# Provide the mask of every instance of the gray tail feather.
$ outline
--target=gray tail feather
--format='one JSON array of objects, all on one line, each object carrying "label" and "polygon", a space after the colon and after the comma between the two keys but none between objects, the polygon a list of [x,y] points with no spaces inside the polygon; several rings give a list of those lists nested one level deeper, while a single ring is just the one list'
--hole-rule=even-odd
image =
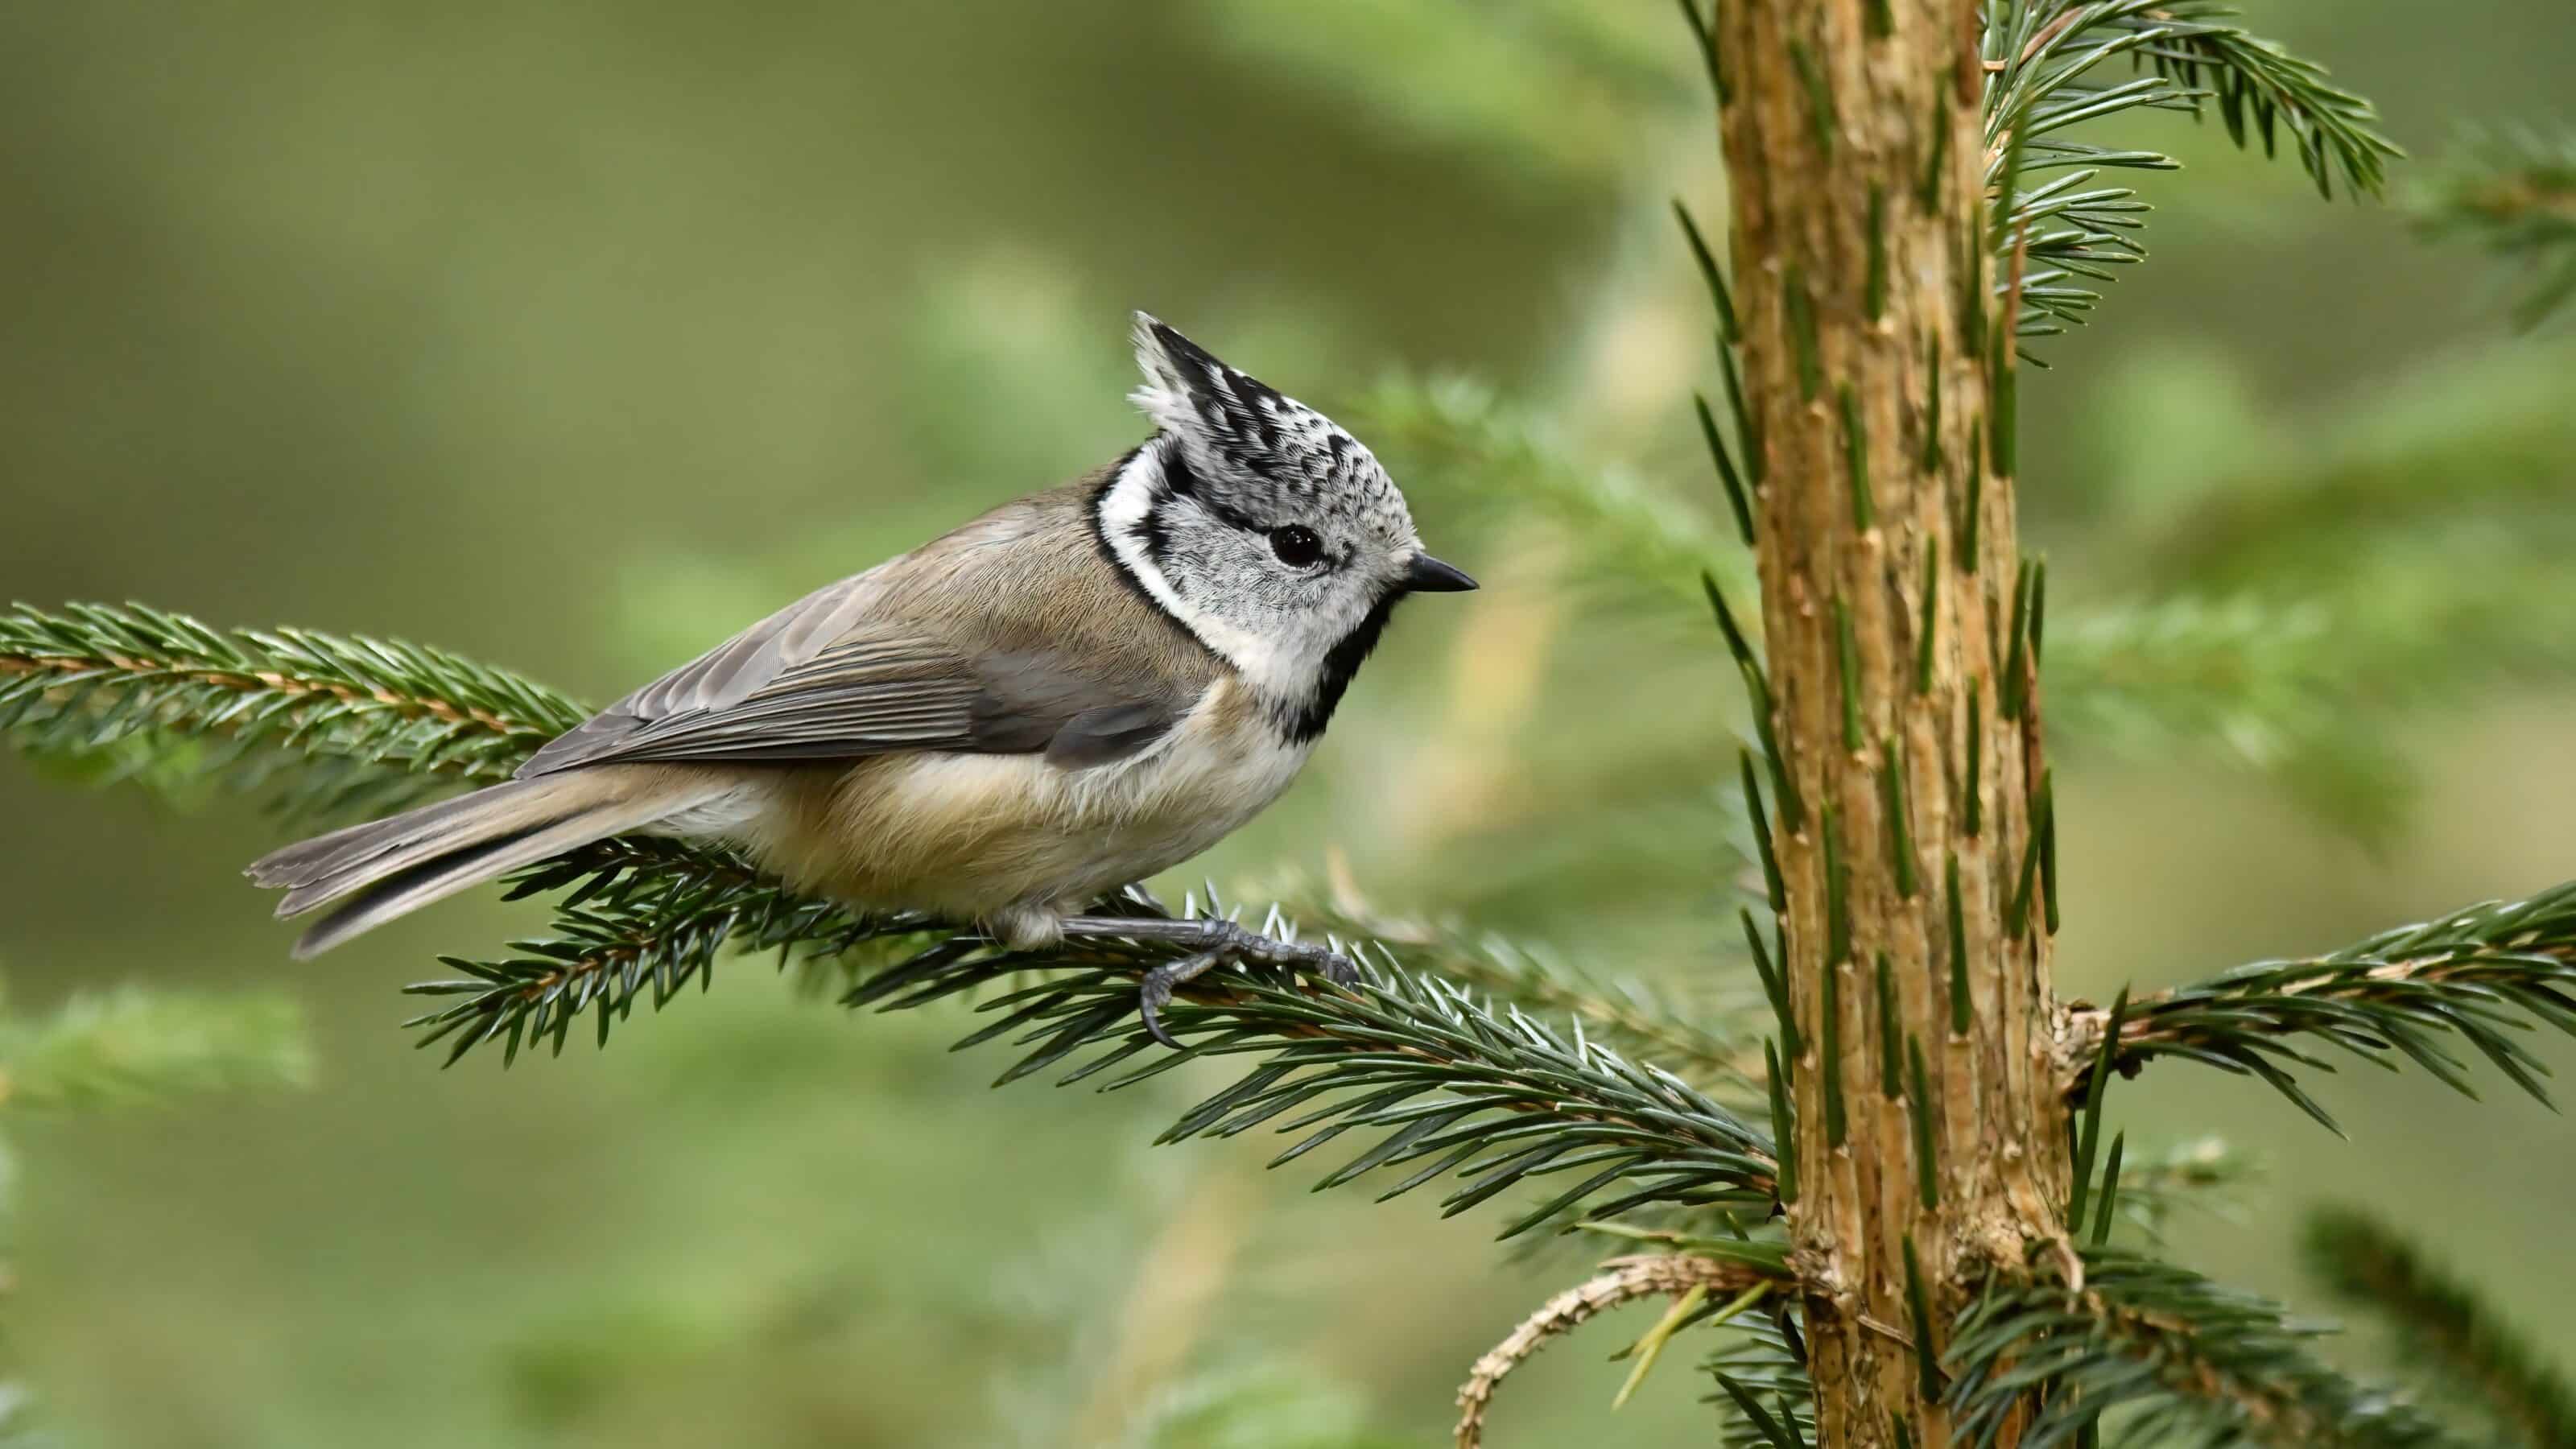
[{"label": "gray tail feather", "polygon": [[690,808],[724,789],[712,781],[703,792],[674,787],[667,774],[645,783],[621,771],[601,769],[513,781],[291,845],[253,863],[245,872],[259,885],[288,891],[276,912],[281,919],[344,902],[299,938],[293,954],[307,958],[374,927],[512,870]]}]

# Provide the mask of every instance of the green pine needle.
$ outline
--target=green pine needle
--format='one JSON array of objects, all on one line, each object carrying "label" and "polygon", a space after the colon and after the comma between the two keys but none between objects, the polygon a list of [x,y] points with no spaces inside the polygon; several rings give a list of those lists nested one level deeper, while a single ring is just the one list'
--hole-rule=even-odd
[{"label": "green pine needle", "polygon": [[0,737],[16,749],[101,782],[136,779],[167,791],[221,788],[269,794],[283,813],[302,819],[382,812],[452,784],[497,783],[540,744],[588,716],[580,705],[517,676],[414,644],[295,630],[217,630],[188,617],[142,606],[73,604],[56,614],[22,604],[0,611]]},{"label": "green pine needle", "polygon": [[[2102,299],[2096,288],[2146,255],[2136,238],[2148,207],[2130,187],[2092,185],[2107,170],[2170,170],[2179,164],[2159,152],[2110,148],[2069,138],[2071,128],[2141,110],[2182,111],[2196,116],[2213,107],[2238,147],[2260,142],[2269,155],[2284,130],[2311,180],[2328,196],[2338,179],[2350,195],[2376,195],[2384,189],[2386,161],[2402,153],[2379,130],[2369,102],[2332,84],[2323,68],[2253,35],[2234,22],[2233,7],[2213,0],[2005,0],[1988,8],[1983,51],[1993,66],[1983,104],[1989,190],[2001,199],[1991,229],[1996,253],[2009,252],[2016,237],[2028,236],[2013,332],[2022,338],[2051,336],[2087,322]],[[2108,80],[2101,73],[2115,61],[2137,71],[2127,80]],[[2030,178],[2052,169],[2064,173],[2042,184]]]},{"label": "green pine needle", "polygon": [[[1523,1183],[1550,1178],[1551,1198],[1503,1227],[1506,1237],[1577,1214],[1606,1218],[1659,1202],[1728,1203],[1759,1211],[1773,1201],[1775,1158],[1770,1140],[1671,1071],[1630,1061],[1575,1029],[1570,1036],[1514,1008],[1490,1008],[1467,987],[1398,966],[1384,950],[1350,945],[1368,980],[1359,991],[1306,990],[1262,973],[1203,978],[1163,1013],[1167,1029],[1190,1045],[1181,1053],[1158,1052],[1101,1084],[1104,1090],[1131,1085],[1198,1058],[1258,1056],[1241,1080],[1192,1107],[1160,1140],[1236,1136],[1303,1108],[1274,1130],[1303,1135],[1272,1160],[1280,1166],[1352,1130],[1379,1136],[1376,1143],[1324,1177],[1318,1188],[1345,1184],[1377,1169],[1411,1169],[1379,1195],[1382,1201],[1447,1175],[1465,1180],[1443,1199],[1444,1216],[1463,1212]],[[1152,1049],[1133,1012],[1137,974],[1184,948],[1106,940],[1030,953],[956,948],[962,937],[863,975],[847,1004],[893,1010],[999,987],[977,1007],[996,1019],[960,1045],[1009,1037],[1020,1054],[1002,1082],[1060,1068],[1059,1085],[1092,1078]]]},{"label": "green pine needle", "polygon": [[[2353,1445],[2381,1449],[2454,1449],[2458,1445],[2433,1418],[2383,1392],[2354,1383],[2327,1367],[2310,1349],[2318,1331],[2293,1324],[2273,1303],[2228,1291],[2187,1270],[2099,1247],[2082,1251],[2083,1287],[2072,1289],[2051,1266],[1999,1274],[1955,1325],[1943,1362],[1951,1377],[1946,1401],[1957,1416],[1958,1443],[1984,1449],[2020,1419],[2020,1444],[2062,1444],[2117,1409],[2128,1443]],[[2050,1392],[2034,1404],[2028,1390],[2044,1380]]]},{"label": "green pine needle", "polygon": [[[2330,1130],[2335,1122],[2299,1083],[2293,1069],[2331,1070],[2330,1064],[2301,1048],[2312,1039],[2389,1068],[2409,1059],[2444,1083],[2474,1098],[2462,1060],[2443,1049],[2447,1039],[2465,1040],[2519,1088],[2547,1104],[2546,1067],[2519,1035],[2537,1024],[2576,1036],[2576,882],[2522,901],[2482,903],[2430,922],[2397,928],[2328,956],[2255,963],[2212,980],[2133,1002],[2113,1060],[2122,1072],[2168,1055],[2263,1079]],[[2104,1026],[2099,1013],[2083,1013],[2078,1028],[2097,1040]]]}]

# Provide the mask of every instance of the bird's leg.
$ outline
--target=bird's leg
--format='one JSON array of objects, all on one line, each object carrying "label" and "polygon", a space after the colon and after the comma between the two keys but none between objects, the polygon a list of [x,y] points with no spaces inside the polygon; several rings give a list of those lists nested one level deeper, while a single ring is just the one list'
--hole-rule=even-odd
[{"label": "bird's leg", "polygon": [[1160,1026],[1159,1012],[1180,985],[1224,962],[1315,970],[1336,985],[1352,985],[1360,979],[1357,967],[1347,956],[1327,946],[1278,940],[1216,916],[1193,919],[1069,916],[1058,922],[1064,936],[1164,942],[1195,948],[1190,954],[1149,969],[1140,984],[1140,1015],[1148,1033],[1164,1045],[1177,1049],[1179,1044]]}]

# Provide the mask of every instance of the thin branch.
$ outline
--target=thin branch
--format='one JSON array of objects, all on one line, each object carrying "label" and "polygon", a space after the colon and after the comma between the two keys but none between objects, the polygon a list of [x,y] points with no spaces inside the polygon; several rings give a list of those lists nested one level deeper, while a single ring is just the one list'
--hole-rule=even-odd
[{"label": "thin branch", "polygon": [[[2332,1068],[2292,1044],[2298,1038],[2316,1038],[2394,1070],[2401,1055],[2473,1098],[2460,1061],[2439,1048],[2437,1038],[2454,1034],[2464,1038],[2519,1087],[2545,1103],[2547,1066],[2511,1034],[2541,1024],[2576,1036],[2576,882],[2522,901],[2483,903],[2430,922],[2398,928],[2326,957],[2252,964],[2205,983],[2135,1000],[2128,1007],[2114,1061],[2127,1074],[2154,1057],[2176,1056],[2258,1076],[2331,1129],[2334,1121],[2294,1080],[2290,1067]],[[2105,1027],[2104,1013],[2085,1008],[2071,1014],[2068,1060],[2090,1065]],[[2085,1066],[2069,1082],[2070,1096],[2083,1091]]]},{"label": "thin branch", "polygon": [[501,1042],[506,1066],[525,1043],[547,1041],[559,1055],[575,1019],[590,1012],[600,1045],[646,994],[657,1011],[692,981],[705,990],[718,958],[728,952],[778,951],[782,969],[799,960],[849,965],[863,942],[917,943],[932,925],[916,916],[864,917],[833,903],[798,895],[724,847],[641,837],[601,840],[512,876],[509,899],[569,889],[549,936],[512,941],[513,956],[492,962],[445,955],[439,961],[462,976],[407,985],[405,994],[447,999],[446,1003],[403,1024],[421,1031],[416,1047],[448,1041],[448,1066],[485,1043]]},{"label": "thin branch", "polygon": [[2377,195],[2385,185],[2385,162],[2405,153],[2379,130],[2375,109],[2365,98],[2332,84],[2324,67],[2293,55],[2233,23],[2233,7],[2222,0],[2175,0],[2145,13],[2109,22],[2115,28],[2155,28],[2172,36],[2148,52],[2159,72],[2176,78],[2186,87],[2208,86],[2230,139],[2242,149],[2258,136],[2267,155],[2273,154],[2277,129],[2287,129],[2302,165],[2322,195],[2331,195],[2333,177],[2339,173],[2348,194]]},{"label": "thin branch", "polygon": [[[1317,1186],[1343,1185],[1380,1168],[1413,1167],[1381,1201],[1446,1175],[1465,1179],[1443,1199],[1444,1216],[1461,1213],[1525,1182],[1579,1172],[1580,1180],[1503,1227],[1505,1238],[1585,1209],[1601,1217],[1656,1203],[1715,1204],[1766,1212],[1773,1196],[1776,1152],[1765,1136],[1669,1070],[1632,1062],[1585,1036],[1578,1019],[1568,1036],[1514,1008],[1491,1009],[1465,987],[1401,967],[1381,946],[1345,944],[1366,977],[1358,990],[1303,989],[1265,973],[1211,973],[1196,980],[1162,1019],[1187,1050],[1154,1053],[1101,1088],[1129,1086],[1198,1057],[1260,1056],[1242,1080],[1188,1110],[1161,1140],[1234,1136],[1298,1111],[1275,1130],[1305,1134],[1272,1160],[1281,1166],[1352,1130],[1383,1134],[1374,1145],[1326,1175]],[[971,937],[951,937],[905,961],[863,976],[847,1004],[892,1010],[1020,981],[977,1008],[997,1017],[959,1046],[1008,1037],[1024,1051],[996,1084],[1054,1069],[1089,1050],[1056,1079],[1061,1086],[1094,1077],[1152,1049],[1133,1012],[1137,976],[1183,948],[1148,942],[1089,941],[1036,953],[1000,952]],[[1294,934],[1274,915],[1265,934]]]},{"label": "thin branch", "polygon": [[[24,752],[173,784],[219,780],[246,789],[281,783],[294,792],[289,804],[310,814],[389,805],[388,791],[414,796],[445,781],[485,783],[506,779],[528,752],[587,717],[581,706],[522,677],[408,643],[294,631],[218,631],[188,617],[143,607],[76,604],[54,614],[21,604],[0,612],[0,736]],[[311,770],[314,760],[335,761],[340,768]]]},{"label": "thin branch", "polygon": [[[1176,1036],[1200,1038],[1187,1054],[1156,1053],[1106,1086],[1131,1085],[1198,1055],[1271,1054],[1241,1084],[1192,1110],[1168,1136],[1235,1135],[1298,1107],[1308,1109],[1281,1129],[1310,1133],[1276,1159],[1283,1164],[1352,1129],[1385,1130],[1378,1145],[1324,1179],[1339,1185],[1375,1168],[1428,1162],[1385,1197],[1451,1172],[1467,1179],[1443,1204],[1455,1214],[1527,1181],[1584,1169],[1579,1185],[1516,1217],[1506,1236],[1552,1220],[1618,1187],[1604,1211],[1668,1202],[1767,1206],[1775,1153],[1766,1139],[1678,1075],[1630,1061],[1587,1037],[1578,1018],[1569,1039],[1514,1008],[1496,1012],[1461,986],[1400,966],[1379,946],[1371,991],[1356,996],[1219,972],[1189,982],[1164,1019]],[[1133,1013],[1136,977],[1182,950],[1169,944],[1079,942],[1036,953],[1005,953],[983,938],[912,918],[869,920],[789,892],[722,850],[662,841],[611,841],[543,866],[518,881],[519,894],[578,885],[549,938],[513,943],[519,955],[496,963],[442,958],[463,976],[407,989],[457,1001],[413,1020],[425,1045],[446,1040],[449,1062],[496,1041],[508,1063],[524,1045],[547,1042],[559,1053],[577,1016],[591,1013],[602,1043],[640,997],[659,1009],[693,980],[703,989],[717,958],[730,948],[798,953],[857,974],[847,1004],[896,1009],[1000,986],[981,1009],[1005,1013],[960,1045],[1013,1036],[1027,1050],[996,1084],[1055,1067],[1088,1048],[1098,1053],[1059,1076],[1059,1085],[1087,1079],[1151,1048]],[[1111,905],[1136,915],[1162,915],[1160,903],[1133,891]],[[1263,929],[1292,939],[1296,930],[1274,906]]]},{"label": "thin branch", "polygon": [[1713,1003],[1685,999],[1640,978],[1604,976],[1537,946],[1455,924],[1396,915],[1368,898],[1338,852],[1328,854],[1325,887],[1300,891],[1294,882],[1280,882],[1279,897],[1307,930],[1367,939],[1402,950],[1411,965],[1472,985],[1514,1005],[1577,1017],[1609,1039],[1654,1058],[1689,1077],[1718,1079],[1742,1093],[1745,1105],[1758,1102],[1762,1092],[1759,1031],[1769,1023],[1770,1002],[1758,993],[1750,967],[1742,972],[1744,986],[1756,988]]},{"label": "thin branch", "polygon": [[1781,1281],[1752,1264],[1738,1260],[1682,1255],[1657,1255],[1610,1260],[1604,1272],[1551,1298],[1476,1362],[1456,1398],[1463,1412],[1454,1432],[1456,1449],[1480,1449],[1487,1412],[1496,1389],[1505,1377],[1549,1343],[1602,1312],[1642,1298],[1683,1295],[1696,1287],[1714,1296],[1736,1296]]}]

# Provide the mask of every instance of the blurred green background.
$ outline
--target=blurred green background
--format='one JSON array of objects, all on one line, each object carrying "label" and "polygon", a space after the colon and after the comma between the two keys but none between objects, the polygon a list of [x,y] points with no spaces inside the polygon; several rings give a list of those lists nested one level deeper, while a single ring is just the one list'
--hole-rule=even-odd
[{"label": "blurred green background", "polygon": [[[1704,306],[1660,206],[1673,188],[1721,207],[1707,111],[1670,7],[1641,0],[1160,0],[856,5],[83,3],[0,9],[0,593],[33,601],[137,597],[223,623],[293,623],[432,641],[603,699],[800,593],[1127,445],[1125,311],[1144,306],[1379,443],[1435,547],[1486,579],[1482,594],[1410,609],[1300,786],[1205,865],[1228,882],[1319,870],[1334,847],[1382,904],[1450,910],[1684,986],[1738,985],[1721,799],[1739,710],[1687,573],[1587,554],[1549,479],[1625,477],[1636,505],[1712,536],[1724,509],[1692,448],[1686,389],[1708,383]],[[1422,1200],[1304,1193],[1317,1169],[1263,1173],[1263,1144],[1146,1146],[1205,1074],[1111,1095],[985,1086],[999,1059],[949,1052],[957,1011],[854,1019],[747,962],[602,1053],[441,1073],[394,1028],[433,953],[534,924],[487,899],[448,905],[305,966],[235,870],[276,838],[250,806],[68,792],[0,766],[0,962],[21,1005],[122,981],[290,991],[315,1024],[313,1089],[189,1098],[151,1115],[16,1124],[8,1346],[66,1441],[93,1446],[1437,1444],[1467,1365],[1585,1260],[1508,1257]],[[2317,633],[2353,641],[2282,727],[2183,748],[2116,710],[2059,719],[2070,994],[2169,983],[2576,875],[2576,767],[2560,618],[2576,456],[2576,347],[2504,334],[2505,285],[2382,207],[2318,204],[2298,176],[2169,117],[2129,141],[2177,150],[2191,170],[2150,180],[2152,257],[2027,386],[2024,515],[2069,601],[2318,586]],[[2222,1132],[2272,1165],[2238,1216],[2183,1219],[2176,1246],[2193,1265],[2295,1299],[2289,1208],[2358,1197],[2412,1218],[2564,1361],[2576,1362],[2566,1204],[2576,1196],[2576,1132],[2509,1091],[2476,1106],[2415,1075],[2324,1082],[2353,1140],[2337,1143],[2260,1088],[2164,1067],[2117,1099],[2140,1139]],[[2376,100],[2401,143],[2437,154],[2458,121],[2548,120],[2576,91],[2576,34],[2561,0],[2257,0],[2259,23]],[[1502,1391],[1496,1445],[1597,1436],[1641,1309],[1549,1353]],[[1607,1429],[1637,1445],[1708,1443],[1702,1380],[1670,1366]],[[2287,575],[2266,560],[2376,508],[2407,523],[2362,592],[2345,543]],[[2543,636],[2499,669],[2457,670],[2451,620],[2504,616]],[[2199,549],[2243,513],[2271,552]],[[2368,747],[2342,738],[2346,705],[2392,724]]]}]

